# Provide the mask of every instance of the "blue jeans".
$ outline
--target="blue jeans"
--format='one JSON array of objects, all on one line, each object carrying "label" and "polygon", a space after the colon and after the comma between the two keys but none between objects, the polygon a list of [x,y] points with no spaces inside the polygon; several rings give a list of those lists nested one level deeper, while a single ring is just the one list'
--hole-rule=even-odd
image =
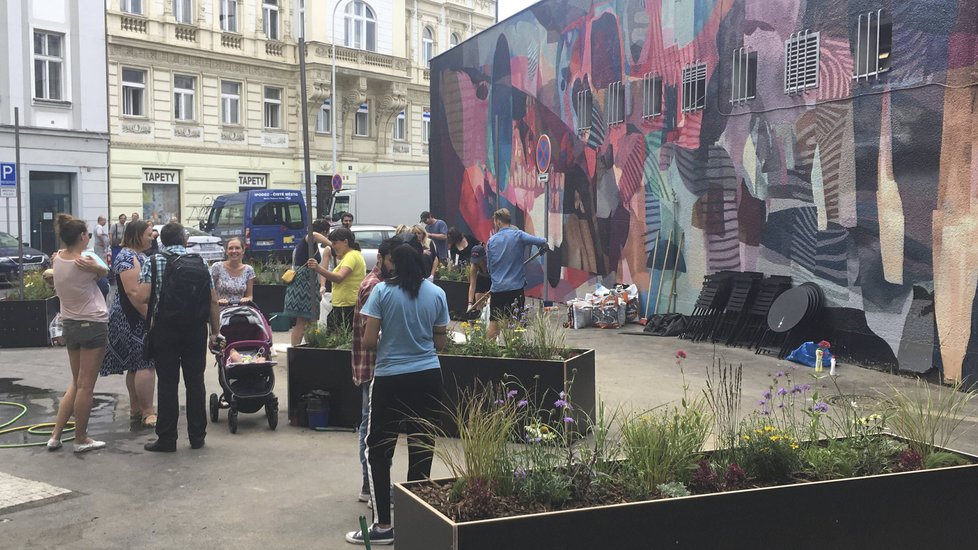
[{"label": "blue jeans", "polygon": [[359,429],[359,458],[362,468],[362,493],[369,493],[369,479],[366,456],[366,441],[369,411],[370,382],[365,382],[361,384],[362,392],[362,417]]}]

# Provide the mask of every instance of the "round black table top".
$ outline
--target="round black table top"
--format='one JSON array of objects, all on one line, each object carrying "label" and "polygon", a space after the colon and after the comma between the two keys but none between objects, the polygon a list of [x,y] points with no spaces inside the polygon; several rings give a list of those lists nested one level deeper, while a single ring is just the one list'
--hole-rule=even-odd
[{"label": "round black table top", "polygon": [[767,320],[770,330],[777,333],[787,332],[799,325],[806,316],[812,304],[812,293],[806,287],[796,287],[781,294],[772,304],[769,310]]}]

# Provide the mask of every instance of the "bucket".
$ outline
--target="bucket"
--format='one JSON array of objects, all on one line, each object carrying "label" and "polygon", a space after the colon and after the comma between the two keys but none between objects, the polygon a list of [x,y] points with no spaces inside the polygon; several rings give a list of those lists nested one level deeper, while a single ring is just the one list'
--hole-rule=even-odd
[{"label": "bucket", "polygon": [[324,392],[318,393],[308,396],[306,409],[308,421],[308,426],[310,429],[325,428],[329,426],[329,394]]}]

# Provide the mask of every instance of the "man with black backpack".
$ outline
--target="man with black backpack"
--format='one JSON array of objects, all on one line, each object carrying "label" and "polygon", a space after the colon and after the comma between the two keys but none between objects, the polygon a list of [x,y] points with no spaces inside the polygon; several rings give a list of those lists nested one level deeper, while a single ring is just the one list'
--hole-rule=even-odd
[{"label": "man with black backpack", "polygon": [[158,382],[158,417],[156,431],[158,439],[145,445],[146,450],[156,452],[175,452],[178,433],[177,428],[179,412],[178,389],[181,369],[183,374],[187,397],[186,410],[188,429],[191,448],[198,449],[203,446],[206,433],[206,396],[204,377],[208,339],[206,326],[209,319],[211,326],[210,345],[216,346],[219,336],[219,309],[212,279],[205,261],[198,254],[189,254],[186,249],[186,230],[178,223],[172,222],[163,226],[159,237],[164,251],[153,256],[141,267],[139,293],[134,301],[149,321],[150,327],[146,341],[147,353],[155,359]]}]

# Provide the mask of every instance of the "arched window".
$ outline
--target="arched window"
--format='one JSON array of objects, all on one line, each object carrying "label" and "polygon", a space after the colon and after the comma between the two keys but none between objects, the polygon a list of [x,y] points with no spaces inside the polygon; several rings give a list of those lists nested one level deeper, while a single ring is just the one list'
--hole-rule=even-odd
[{"label": "arched window", "polygon": [[434,40],[434,34],[431,28],[426,26],[423,31],[422,40],[422,59],[426,67],[430,66],[430,61],[434,54],[435,43]]},{"label": "arched window", "polygon": [[345,46],[352,48],[376,51],[376,18],[373,10],[363,0],[354,0],[345,7]]},{"label": "arched window", "polygon": [[459,37],[456,33],[452,33],[450,37],[450,47],[452,48],[456,47],[459,43],[460,41]]}]

